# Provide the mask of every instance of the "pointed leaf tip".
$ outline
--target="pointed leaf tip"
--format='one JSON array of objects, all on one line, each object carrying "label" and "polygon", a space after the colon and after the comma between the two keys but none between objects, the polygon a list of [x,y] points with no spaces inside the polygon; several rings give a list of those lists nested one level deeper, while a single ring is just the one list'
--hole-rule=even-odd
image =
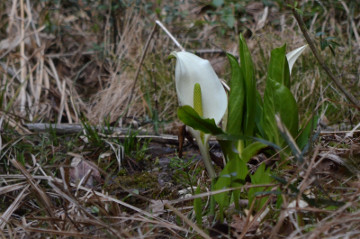
[{"label": "pointed leaf tip", "polygon": [[286,54],[286,55],[288,62],[290,74],[291,74],[292,70],[294,64],[298,58],[306,48],[308,46],[307,44],[294,50]]}]

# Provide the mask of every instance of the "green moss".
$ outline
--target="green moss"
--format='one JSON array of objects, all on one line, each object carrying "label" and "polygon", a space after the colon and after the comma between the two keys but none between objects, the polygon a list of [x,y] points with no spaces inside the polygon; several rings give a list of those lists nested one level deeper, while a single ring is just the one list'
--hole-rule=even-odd
[{"label": "green moss", "polygon": [[146,172],[141,172],[133,174],[118,176],[115,180],[115,185],[118,184],[126,188],[135,188],[140,190],[141,189],[146,189],[155,188],[159,187],[157,174]]}]

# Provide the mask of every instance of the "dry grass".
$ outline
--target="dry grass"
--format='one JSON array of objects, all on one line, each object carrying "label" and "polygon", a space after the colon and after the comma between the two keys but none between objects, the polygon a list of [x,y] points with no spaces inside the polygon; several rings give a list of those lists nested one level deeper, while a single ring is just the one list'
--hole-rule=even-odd
[{"label": "dry grass", "polygon": [[[0,237],[5,238],[41,238],[46,237],[101,238],[196,238],[222,234],[223,238],[308,238],[358,238],[360,234],[359,205],[360,185],[359,176],[360,135],[358,130],[349,137],[339,130],[353,128],[360,119],[358,112],[326,77],[308,50],[293,70],[292,90],[298,102],[303,123],[314,113],[325,113],[321,123],[331,125],[326,132],[322,132],[307,155],[304,165],[290,165],[279,171],[275,166],[274,172],[286,179],[286,183],[277,182],[268,188],[276,187],[281,191],[283,203],[279,209],[274,207],[275,199],[271,198],[259,212],[244,210],[240,212],[231,207],[226,212],[225,224],[215,223],[216,217],[204,215],[202,227],[196,225],[192,202],[196,198],[202,198],[206,210],[209,205],[210,192],[184,198],[178,193],[178,189],[199,185],[204,193],[210,185],[197,160],[180,170],[188,173],[189,180],[182,174],[175,180],[172,174],[163,186],[157,181],[163,173],[158,161],[175,156],[150,144],[148,151],[160,151],[149,156],[141,147],[147,143],[130,142],[128,152],[125,141],[88,131],[82,134],[60,136],[51,131],[45,134],[32,133],[22,124],[27,122],[105,124],[125,127],[136,124],[146,129],[153,127],[161,132],[172,132],[172,122],[176,122],[177,101],[172,76],[174,67],[166,57],[177,48],[164,32],[157,30],[151,40],[143,64],[138,64],[156,19],[160,18],[187,50],[196,51],[210,60],[221,77],[227,80],[229,75],[226,57],[216,50],[222,49],[237,56],[237,34],[241,32],[247,37],[257,71],[258,87],[262,93],[271,48],[287,43],[289,50],[305,44],[304,40],[289,10],[277,0],[268,8],[258,1],[244,1],[233,29],[227,28],[223,19],[227,5],[235,9],[234,2],[216,9],[206,1],[185,1],[181,4],[155,1],[143,1],[138,5],[120,1],[46,1],[15,0],[0,2],[0,131]],[[334,36],[340,44],[335,50],[335,57],[328,48],[321,52],[336,75],[343,80],[343,85],[359,99],[360,65],[360,19],[359,4],[348,1],[333,2],[304,0],[299,3],[311,33],[325,32],[327,36]],[[77,157],[89,161],[91,165],[75,181],[71,171],[71,160]],[[313,203],[301,207],[302,195],[306,195]],[[93,175],[102,175],[96,184],[88,183],[97,178]],[[142,175],[145,179],[129,179],[133,175]],[[132,86],[135,90],[132,99],[128,105]],[[140,73],[136,86],[134,79],[139,68]],[[242,188],[243,192],[254,186],[247,184]],[[159,147],[173,150],[171,146],[163,144]],[[180,173],[177,169],[166,173],[173,174]]]}]

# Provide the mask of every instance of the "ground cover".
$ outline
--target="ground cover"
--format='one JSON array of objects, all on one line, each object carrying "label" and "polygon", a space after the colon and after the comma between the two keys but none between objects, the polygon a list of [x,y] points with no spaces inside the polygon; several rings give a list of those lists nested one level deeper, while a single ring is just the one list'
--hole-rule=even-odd
[{"label": "ground cover", "polygon": [[[268,148],[261,151],[247,162],[249,173],[236,189],[232,186],[223,190],[227,192],[239,192],[239,200],[230,199],[230,204],[223,208],[214,202],[214,189],[195,142],[189,136],[179,149],[178,133],[182,125],[177,116],[178,104],[174,80],[175,63],[167,58],[171,52],[180,50],[163,30],[154,23],[159,19],[185,49],[209,60],[220,78],[228,84],[232,75],[226,53],[239,57],[239,33],[245,37],[254,64],[256,84],[260,94],[264,95],[266,77],[271,50],[286,43],[288,52],[307,43],[291,10],[292,1],[185,1],[181,2],[161,1],[33,1],[15,0],[0,2],[0,70],[1,74],[0,105],[0,208],[0,235],[5,238],[81,237],[127,238],[359,238],[359,178],[360,132],[356,127],[360,119],[358,109],[329,78],[310,50],[306,50],[294,66],[291,77],[291,91],[298,103],[300,126],[306,125],[312,117],[318,117],[317,126],[310,138],[303,165],[293,161],[297,156],[290,151],[286,156]],[[360,54],[360,4],[355,1],[305,1],[299,1],[296,6],[318,50],[336,78],[346,90],[359,100]],[[210,150],[216,173],[220,174],[225,165],[219,143],[212,137],[210,141]],[[271,177],[271,182],[255,184],[259,167]],[[255,199],[249,203],[249,194]]]}]

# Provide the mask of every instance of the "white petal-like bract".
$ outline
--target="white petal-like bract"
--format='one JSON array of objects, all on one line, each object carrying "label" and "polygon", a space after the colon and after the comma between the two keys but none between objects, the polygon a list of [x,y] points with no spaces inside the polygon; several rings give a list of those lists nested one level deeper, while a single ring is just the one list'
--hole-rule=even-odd
[{"label": "white petal-like bract", "polygon": [[292,69],[294,64],[297,59],[305,49],[308,46],[306,45],[303,46],[298,48],[286,54],[286,55],[288,62],[290,73],[291,75]]},{"label": "white petal-like bract", "polygon": [[194,107],[193,94],[195,84],[199,83],[201,88],[203,116],[205,118],[213,118],[217,124],[220,122],[226,111],[227,107],[227,95],[219,79],[209,61],[201,58],[189,52],[181,51],[183,52],[174,52],[171,54],[177,58],[175,72],[176,89],[180,105],[189,105]]},{"label": "white petal-like bract", "polygon": [[[216,124],[220,122],[226,111],[227,107],[227,95],[219,79],[209,61],[201,58],[189,52],[181,51],[183,52],[174,52],[171,54],[177,58],[175,70],[175,77],[176,89],[180,105],[188,105],[197,109],[203,118],[207,118],[214,119]],[[207,170],[211,178],[215,178],[216,174],[210,158],[208,140],[210,135],[201,133],[197,130],[190,127],[189,130],[196,139]],[[196,107],[194,107],[194,95],[202,97],[197,99],[196,100]],[[196,90],[193,89],[197,83],[201,86],[200,87],[196,86]]]}]

